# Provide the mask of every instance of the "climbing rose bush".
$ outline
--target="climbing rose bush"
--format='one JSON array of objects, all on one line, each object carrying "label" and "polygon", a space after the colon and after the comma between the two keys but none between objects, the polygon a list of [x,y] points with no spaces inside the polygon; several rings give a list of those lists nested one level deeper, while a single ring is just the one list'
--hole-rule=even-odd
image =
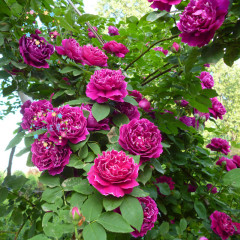
[{"label": "climbing rose bush", "polygon": [[134,159],[126,155],[126,153],[122,151],[118,152],[119,151],[111,150],[113,151],[103,152],[101,157],[100,155],[94,160],[94,164],[88,173],[88,177],[89,183],[93,185],[101,194],[106,195],[112,195],[116,197],[122,197],[126,194],[132,193],[133,188],[139,185],[136,179],[138,176],[138,172],[139,166],[134,161]]}]

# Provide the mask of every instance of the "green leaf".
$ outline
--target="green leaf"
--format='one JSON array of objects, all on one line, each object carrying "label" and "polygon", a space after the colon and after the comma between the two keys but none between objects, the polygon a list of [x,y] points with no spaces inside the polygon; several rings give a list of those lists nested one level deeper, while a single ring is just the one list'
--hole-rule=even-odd
[{"label": "green leaf", "polygon": [[165,215],[167,214],[167,210],[165,206],[161,203],[159,203],[157,204],[160,211]]},{"label": "green leaf", "polygon": [[10,62],[16,67],[20,69],[23,69],[27,67],[29,65],[26,64],[12,61]]},{"label": "green leaf", "polygon": [[121,204],[123,200],[123,198],[118,198],[111,196],[106,196],[108,197],[104,197],[103,200],[103,205],[106,211],[111,211],[119,207]]},{"label": "green leaf", "polygon": [[180,221],[180,228],[183,233],[187,227],[187,222],[185,218],[182,218]]},{"label": "green leaf", "polygon": [[146,165],[144,169],[144,171],[140,171],[140,173],[138,177],[138,181],[142,182],[144,185],[151,179],[152,175],[152,173],[153,169],[148,165]]},{"label": "green leaf", "polygon": [[91,223],[85,227],[84,226],[83,232],[83,236],[84,240],[106,240],[107,238],[106,232],[104,228],[99,224],[96,222],[92,222],[94,223]]},{"label": "green leaf", "polygon": [[64,103],[66,104],[64,105],[70,105],[71,106],[76,105],[80,105],[80,104],[89,102],[91,99],[87,97],[81,97],[75,100],[72,100]]},{"label": "green leaf", "polygon": [[240,168],[235,168],[237,169],[234,169],[225,174],[224,178],[223,176],[223,181],[225,185],[231,185],[237,188],[240,188]]},{"label": "green leaf", "polygon": [[49,238],[42,234],[41,234],[34,236],[35,237],[28,239],[31,240],[49,240]]},{"label": "green leaf", "polygon": [[164,236],[165,235],[169,232],[169,223],[164,221],[160,226],[159,229],[160,234]]},{"label": "green leaf", "polygon": [[78,156],[82,159],[86,158],[88,155],[88,145],[84,145],[80,150],[78,153]]},{"label": "green leaf", "polygon": [[102,104],[94,103],[93,107],[92,108],[92,112],[93,116],[97,121],[98,122],[104,119],[109,115],[110,111],[110,106],[107,104]]},{"label": "green leaf", "polygon": [[39,129],[39,130],[29,133],[25,135],[25,139],[27,137],[33,137],[35,135],[40,135],[47,132],[47,129]]},{"label": "green leaf", "polygon": [[55,222],[53,223],[49,222],[46,224],[48,225],[43,228],[44,232],[47,236],[54,237],[56,239],[60,238],[62,236],[63,232],[64,228],[63,230],[62,224],[58,223],[60,222]]},{"label": "green leaf", "polygon": [[143,221],[143,209],[140,203],[137,198],[131,197],[132,196],[129,196],[125,197],[120,207],[121,213],[121,214],[123,217],[128,223],[139,231],[141,230],[141,228]]},{"label": "green leaf", "polygon": [[83,195],[79,193],[73,193],[69,201],[72,207],[76,206],[76,208],[77,206],[80,210],[82,206],[84,201],[86,200],[87,196]]},{"label": "green leaf", "polygon": [[3,186],[5,186],[14,190],[20,190],[28,180],[25,176],[21,175],[20,176],[12,175],[13,176],[9,176],[5,177],[3,184]]},{"label": "green leaf", "polygon": [[58,176],[54,176],[50,175],[46,170],[39,178],[39,181],[44,184],[52,188],[53,187],[60,186],[60,178]]},{"label": "green leaf", "polygon": [[185,71],[186,73],[190,72],[190,71],[193,67],[197,59],[198,54],[199,56],[199,52],[198,48],[195,47],[194,49],[193,47],[185,63]]},{"label": "green leaf", "polygon": [[165,172],[165,170],[163,170],[160,162],[156,159],[152,159],[151,162],[155,168],[159,173],[164,174]]},{"label": "green leaf", "polygon": [[202,48],[202,52],[201,54],[203,62],[206,63],[214,64],[216,63],[223,57],[224,53],[223,48],[225,46],[218,44],[210,44]]},{"label": "green leaf", "polygon": [[14,209],[13,213],[12,211],[11,220],[17,225],[21,225],[23,221],[23,217],[22,212],[19,208],[15,209]]},{"label": "green leaf", "polygon": [[135,231],[130,226],[123,218],[120,214],[113,212],[105,212],[107,213],[102,213],[100,217],[97,221],[99,223],[107,230],[111,232],[122,233],[129,233]]},{"label": "green leaf", "polygon": [[64,94],[64,90],[60,90],[62,91],[59,91],[55,94],[54,95],[52,98],[53,99],[55,99]]},{"label": "green leaf", "polygon": [[79,184],[78,184],[74,186],[73,185],[73,190],[77,192],[85,195],[89,195],[93,192],[93,188],[89,183],[87,179],[82,180]]},{"label": "green leaf", "polygon": [[88,143],[88,145],[92,150],[94,153],[95,154],[97,155],[102,153],[102,152],[99,145],[96,143]]},{"label": "green leaf", "polygon": [[74,186],[75,186],[81,183],[81,181],[83,181],[81,178],[77,177],[71,177],[73,178],[69,178],[63,181],[62,186],[65,192],[66,191],[72,191]]},{"label": "green leaf", "polygon": [[7,188],[3,187],[1,187],[0,190],[0,203],[1,203],[6,200],[8,195],[8,191]]},{"label": "green leaf", "polygon": [[87,142],[90,136],[91,135],[87,135],[86,139],[85,140],[80,142],[76,144],[70,143],[69,141],[69,145],[73,151],[74,152],[78,151],[78,150],[84,146]]},{"label": "green leaf", "polygon": [[19,144],[22,140],[24,136],[24,132],[19,132],[9,143],[6,149],[7,150],[12,148]]},{"label": "green leaf", "polygon": [[67,166],[76,168],[77,169],[82,169],[84,166],[85,165],[84,162],[81,161],[81,158],[74,154],[71,154],[71,156],[68,164],[67,165]]},{"label": "green leaf", "polygon": [[124,114],[118,114],[114,116],[113,119],[112,118],[114,124],[118,127],[119,127],[124,124],[128,124],[129,122],[129,118]]},{"label": "green leaf", "polygon": [[31,149],[31,147],[27,147],[21,150],[16,154],[14,155],[17,157],[19,157],[26,153],[28,153]]},{"label": "green leaf", "polygon": [[89,221],[93,221],[99,218],[99,217],[102,212],[102,207],[103,209],[102,202],[98,197],[99,196],[95,194],[90,196],[89,196],[87,200],[86,200],[82,206],[81,210],[83,214],[84,217]]},{"label": "green leaf", "polygon": [[126,96],[124,99],[124,101],[129,103],[135,106],[138,106],[138,102],[132,97],[130,96]]},{"label": "green leaf", "polygon": [[54,203],[56,200],[57,199],[62,197],[63,195],[63,191],[61,187],[57,187],[53,188],[48,188],[43,192],[42,196],[42,200],[43,200],[49,203]]},{"label": "green leaf", "polygon": [[205,219],[207,218],[207,212],[205,207],[203,203],[196,200],[194,203],[194,209],[195,209],[197,213],[200,218]]},{"label": "green leaf", "polygon": [[27,161],[26,165],[29,167],[34,167],[34,165],[32,161],[32,152],[31,152],[28,154]]},{"label": "green leaf", "polygon": [[145,197],[150,195],[148,194],[150,193],[146,192],[138,187],[134,187],[136,188],[133,188],[133,190],[130,194],[131,196],[138,197]]},{"label": "green leaf", "polygon": [[166,183],[159,183],[155,184],[159,187],[159,191],[164,195],[166,195],[166,196],[171,194],[171,192],[168,184]]},{"label": "green leaf", "polygon": [[78,17],[78,23],[85,23],[86,22],[95,20],[99,18],[99,16],[98,15],[88,14],[83,14],[82,16]]},{"label": "green leaf", "polygon": [[152,12],[147,16],[146,20],[151,22],[155,21],[161,17],[165,16],[165,15],[169,13],[164,10],[160,12]]}]

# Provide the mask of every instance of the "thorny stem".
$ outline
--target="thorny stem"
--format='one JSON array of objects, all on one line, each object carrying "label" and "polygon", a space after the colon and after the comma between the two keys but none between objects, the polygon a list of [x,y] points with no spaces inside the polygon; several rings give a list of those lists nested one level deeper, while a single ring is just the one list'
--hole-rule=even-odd
[{"label": "thorny stem", "polygon": [[14,240],[18,240],[17,239],[22,229],[25,224],[24,222],[20,227],[15,236]]},{"label": "thorny stem", "polygon": [[155,74],[163,68],[169,65],[171,63],[167,63],[164,65],[160,68],[159,68],[155,71],[147,76],[144,80],[145,81],[151,77],[151,76]]},{"label": "thorny stem", "polygon": [[168,38],[164,38],[158,41],[153,44],[145,51],[134,60],[124,69],[124,71],[128,71],[126,70],[130,67],[138,60],[149,51],[150,51],[151,47],[152,48],[157,44],[161,42],[162,42],[173,39],[179,36],[177,33],[176,35],[174,35]]},{"label": "thorny stem", "polygon": [[162,75],[168,72],[174,68],[178,67],[180,65],[177,64],[173,66],[160,73],[153,77],[142,83],[141,86],[143,86],[157,78]]}]

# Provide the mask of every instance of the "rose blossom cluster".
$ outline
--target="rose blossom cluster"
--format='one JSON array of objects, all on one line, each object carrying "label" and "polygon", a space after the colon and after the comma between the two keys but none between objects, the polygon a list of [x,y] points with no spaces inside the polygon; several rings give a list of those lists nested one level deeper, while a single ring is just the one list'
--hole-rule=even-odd
[{"label": "rose blossom cluster", "polygon": [[81,47],[77,42],[75,39],[69,38],[71,39],[66,39],[62,40],[62,46],[56,46],[55,48],[58,54],[61,55],[67,56],[71,59],[78,63],[80,63],[83,65],[96,66],[103,67],[107,66],[107,61],[108,57],[97,47],[93,47],[92,45],[85,45]]},{"label": "rose blossom cluster", "polygon": [[151,7],[151,8],[155,9],[156,8],[160,10],[164,10],[168,12],[170,12],[172,6],[181,3],[182,0],[148,0],[148,2],[152,2]]},{"label": "rose blossom cluster", "polygon": [[226,169],[227,171],[231,171],[233,169],[240,168],[240,156],[234,155],[232,159],[229,159],[225,157],[218,158],[220,159],[216,162],[216,165],[222,166],[223,163],[225,163]]}]

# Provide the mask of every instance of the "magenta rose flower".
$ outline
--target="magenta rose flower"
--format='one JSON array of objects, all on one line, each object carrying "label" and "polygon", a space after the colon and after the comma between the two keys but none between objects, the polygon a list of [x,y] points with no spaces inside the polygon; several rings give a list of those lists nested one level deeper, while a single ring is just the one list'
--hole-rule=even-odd
[{"label": "magenta rose flower", "polygon": [[53,108],[52,104],[49,101],[45,100],[40,100],[38,101],[32,102],[30,106],[28,108],[26,107],[24,108],[24,112],[21,125],[23,129],[32,130],[34,131],[40,129],[46,128],[46,124],[47,125],[45,122],[46,118],[48,112],[52,110]]},{"label": "magenta rose flower", "polygon": [[177,25],[178,29],[182,32],[179,36],[182,37],[182,42],[186,43],[190,46],[196,46],[201,47],[209,43],[212,38],[213,38],[215,33],[217,29],[219,29],[223,22],[224,22],[225,16],[228,12],[229,0],[191,0],[180,16],[180,20]]},{"label": "magenta rose flower", "polygon": [[211,64],[208,63],[204,64],[204,67],[210,67],[210,65]]},{"label": "magenta rose flower", "polygon": [[199,128],[199,121],[196,121],[195,117],[181,116],[183,117],[181,117],[178,119],[186,125],[190,127],[191,126],[195,128],[197,123],[197,128]]},{"label": "magenta rose flower", "polygon": [[214,151],[221,152],[227,156],[230,151],[230,146],[227,140],[219,138],[214,138],[210,141],[212,142],[205,147],[212,149],[210,150]]},{"label": "magenta rose flower", "polygon": [[238,168],[240,168],[240,156],[234,155],[233,158],[233,162],[235,163]]},{"label": "magenta rose flower", "polygon": [[88,177],[89,183],[93,185],[101,194],[106,195],[112,195],[116,197],[122,197],[126,194],[132,193],[133,188],[139,185],[136,179],[138,176],[139,165],[134,162],[134,159],[126,155],[126,153],[122,151],[118,152],[119,151],[111,150],[113,151],[103,152],[101,157],[100,155],[94,160],[94,164],[88,173]]},{"label": "magenta rose flower", "polygon": [[91,45],[84,45],[81,49],[82,64],[84,65],[95,66],[103,67],[107,66],[107,61],[108,57],[104,54],[105,53],[98,48],[99,47],[94,47]]},{"label": "magenta rose flower", "polygon": [[60,146],[56,145],[47,137],[47,133],[43,135],[41,135],[36,139],[32,145],[31,149],[32,155],[32,161],[35,166],[41,171],[48,170],[49,174],[54,175],[61,173],[66,165],[69,163],[70,156],[72,152],[71,151],[70,147],[68,145],[64,146]]},{"label": "magenta rose flower", "polygon": [[27,100],[26,103],[25,101],[21,107],[20,113],[24,115],[25,109],[30,107],[31,103],[32,103],[31,100]]},{"label": "magenta rose flower", "polygon": [[205,72],[201,72],[200,76],[197,78],[200,78],[202,89],[212,89],[214,86],[214,82],[213,78],[209,72],[203,71]]},{"label": "magenta rose flower", "polygon": [[116,108],[121,113],[126,115],[129,119],[130,120],[134,119],[138,119],[140,118],[140,114],[137,107],[129,103],[125,102],[123,103],[117,103]]},{"label": "magenta rose flower", "polygon": [[87,127],[87,121],[83,114],[82,110],[78,107],[70,107],[69,105],[65,105],[65,106],[59,108],[54,109],[54,111],[48,113],[47,117],[46,119],[48,132],[50,135],[49,137],[51,141],[53,141],[55,144],[63,146],[66,145],[68,140],[74,144],[76,144],[81,141],[84,141],[89,133],[86,127]]},{"label": "magenta rose flower", "polygon": [[156,47],[152,49],[156,51],[162,51],[160,52],[164,53],[165,57],[168,53],[168,50],[165,50],[161,47]]},{"label": "magenta rose flower", "polygon": [[138,120],[137,119],[133,119],[127,124],[122,125],[120,129],[120,134],[119,143],[123,149],[124,149],[130,152],[131,154],[136,155],[140,155],[143,161],[144,160],[148,160],[151,158],[158,158],[163,151],[161,143],[162,139],[160,131],[153,123],[146,119],[142,119]]},{"label": "magenta rose flower", "polygon": [[188,192],[196,192],[197,188],[198,187],[191,184],[188,184]]},{"label": "magenta rose flower", "polygon": [[[93,32],[92,32],[90,28],[86,29],[88,30],[88,36],[91,40],[91,38],[96,38],[96,37]],[[97,27],[93,26],[93,29],[97,32],[98,31]]]},{"label": "magenta rose flower", "polygon": [[129,91],[129,96],[133,96],[138,103],[142,100],[142,95],[139,91],[135,90],[131,90],[133,91]]},{"label": "magenta rose flower", "polygon": [[108,32],[110,36],[112,36],[119,35],[119,31],[118,33],[119,29],[113,26],[109,26],[108,28]]},{"label": "magenta rose flower", "polygon": [[88,111],[89,113],[89,115],[87,119],[87,130],[90,131],[108,130],[110,130],[109,123],[109,119],[104,119],[98,122],[97,121],[93,116],[92,111],[92,105],[88,104],[82,104],[80,108],[82,110]]},{"label": "magenta rose flower", "polygon": [[183,0],[148,0],[148,2],[154,2],[151,4],[151,8],[155,9],[156,8],[160,10],[164,10],[168,12],[170,12],[172,5],[176,5],[180,3]]},{"label": "magenta rose flower", "polygon": [[223,119],[223,115],[227,114],[226,113],[226,110],[224,106],[223,106],[221,102],[220,103],[216,97],[215,98],[211,98],[212,104],[212,108],[209,108],[209,111],[215,119],[220,118],[218,119]]},{"label": "magenta rose flower", "polygon": [[227,171],[231,171],[233,169],[237,168],[237,166],[233,160],[232,159],[224,158],[226,157],[221,157],[216,163],[216,165],[222,166],[223,162],[227,163],[226,164],[226,169]]},{"label": "magenta rose flower", "polygon": [[210,191],[210,189],[212,194],[216,194],[218,192],[216,187],[212,187],[214,186],[211,184],[207,184],[206,186],[208,191]]},{"label": "magenta rose flower", "polygon": [[150,112],[151,107],[151,103],[145,98],[143,98],[139,103],[139,107],[143,109],[144,111],[149,112]]},{"label": "magenta rose flower", "polygon": [[110,41],[104,44],[103,49],[108,53],[112,53],[116,55],[117,57],[124,58],[125,56],[129,51],[126,46],[121,43],[119,43],[113,40],[114,41]]},{"label": "magenta rose flower", "polygon": [[205,237],[203,236],[198,239],[200,240],[209,240]]},{"label": "magenta rose flower", "polygon": [[208,113],[203,113],[199,111],[196,109],[194,109],[194,115],[198,115],[199,118],[201,118],[206,121],[210,118],[210,114]]},{"label": "magenta rose flower", "polygon": [[151,197],[147,196],[148,197],[138,197],[138,201],[139,201],[143,209],[143,216],[144,214],[143,222],[140,232],[137,230],[136,230],[133,232],[130,234],[136,238],[139,237],[142,237],[147,234],[146,233],[154,227],[154,223],[157,221],[157,217],[159,212],[157,206],[155,202]]},{"label": "magenta rose flower", "polygon": [[171,48],[172,52],[176,53],[180,51],[180,45],[178,43],[174,42]]},{"label": "magenta rose flower", "polygon": [[23,58],[25,63],[34,67],[39,68],[49,68],[49,64],[46,61],[46,59],[50,59],[50,56],[54,53],[54,49],[53,45],[49,44],[44,37],[41,37],[37,34],[31,34],[29,38],[25,35],[22,36],[19,41],[19,46],[20,54],[21,54]]},{"label": "magenta rose flower", "polygon": [[128,93],[126,89],[128,84],[124,81],[125,77],[120,70],[100,69],[102,70],[96,70],[92,76],[91,75],[90,81],[87,86],[86,93],[87,96],[93,100],[99,103],[103,103],[108,101],[109,99],[118,102],[124,102],[123,98],[127,96]]},{"label": "magenta rose flower", "polygon": [[182,100],[175,100],[175,103],[181,106],[182,107],[187,107],[189,104],[190,103],[182,98]]},{"label": "magenta rose flower", "polygon": [[79,45],[77,41],[75,39],[69,38],[71,39],[66,39],[62,40],[62,46],[55,46],[55,48],[58,54],[61,55],[67,56],[71,59],[78,63],[82,63],[81,50],[82,49]]},{"label": "magenta rose flower", "polygon": [[220,236],[222,240],[226,240],[227,239],[234,234],[235,229],[231,218],[226,214],[222,212],[216,211],[214,211],[211,215],[210,217],[211,221],[211,228],[214,232],[215,233]]}]

